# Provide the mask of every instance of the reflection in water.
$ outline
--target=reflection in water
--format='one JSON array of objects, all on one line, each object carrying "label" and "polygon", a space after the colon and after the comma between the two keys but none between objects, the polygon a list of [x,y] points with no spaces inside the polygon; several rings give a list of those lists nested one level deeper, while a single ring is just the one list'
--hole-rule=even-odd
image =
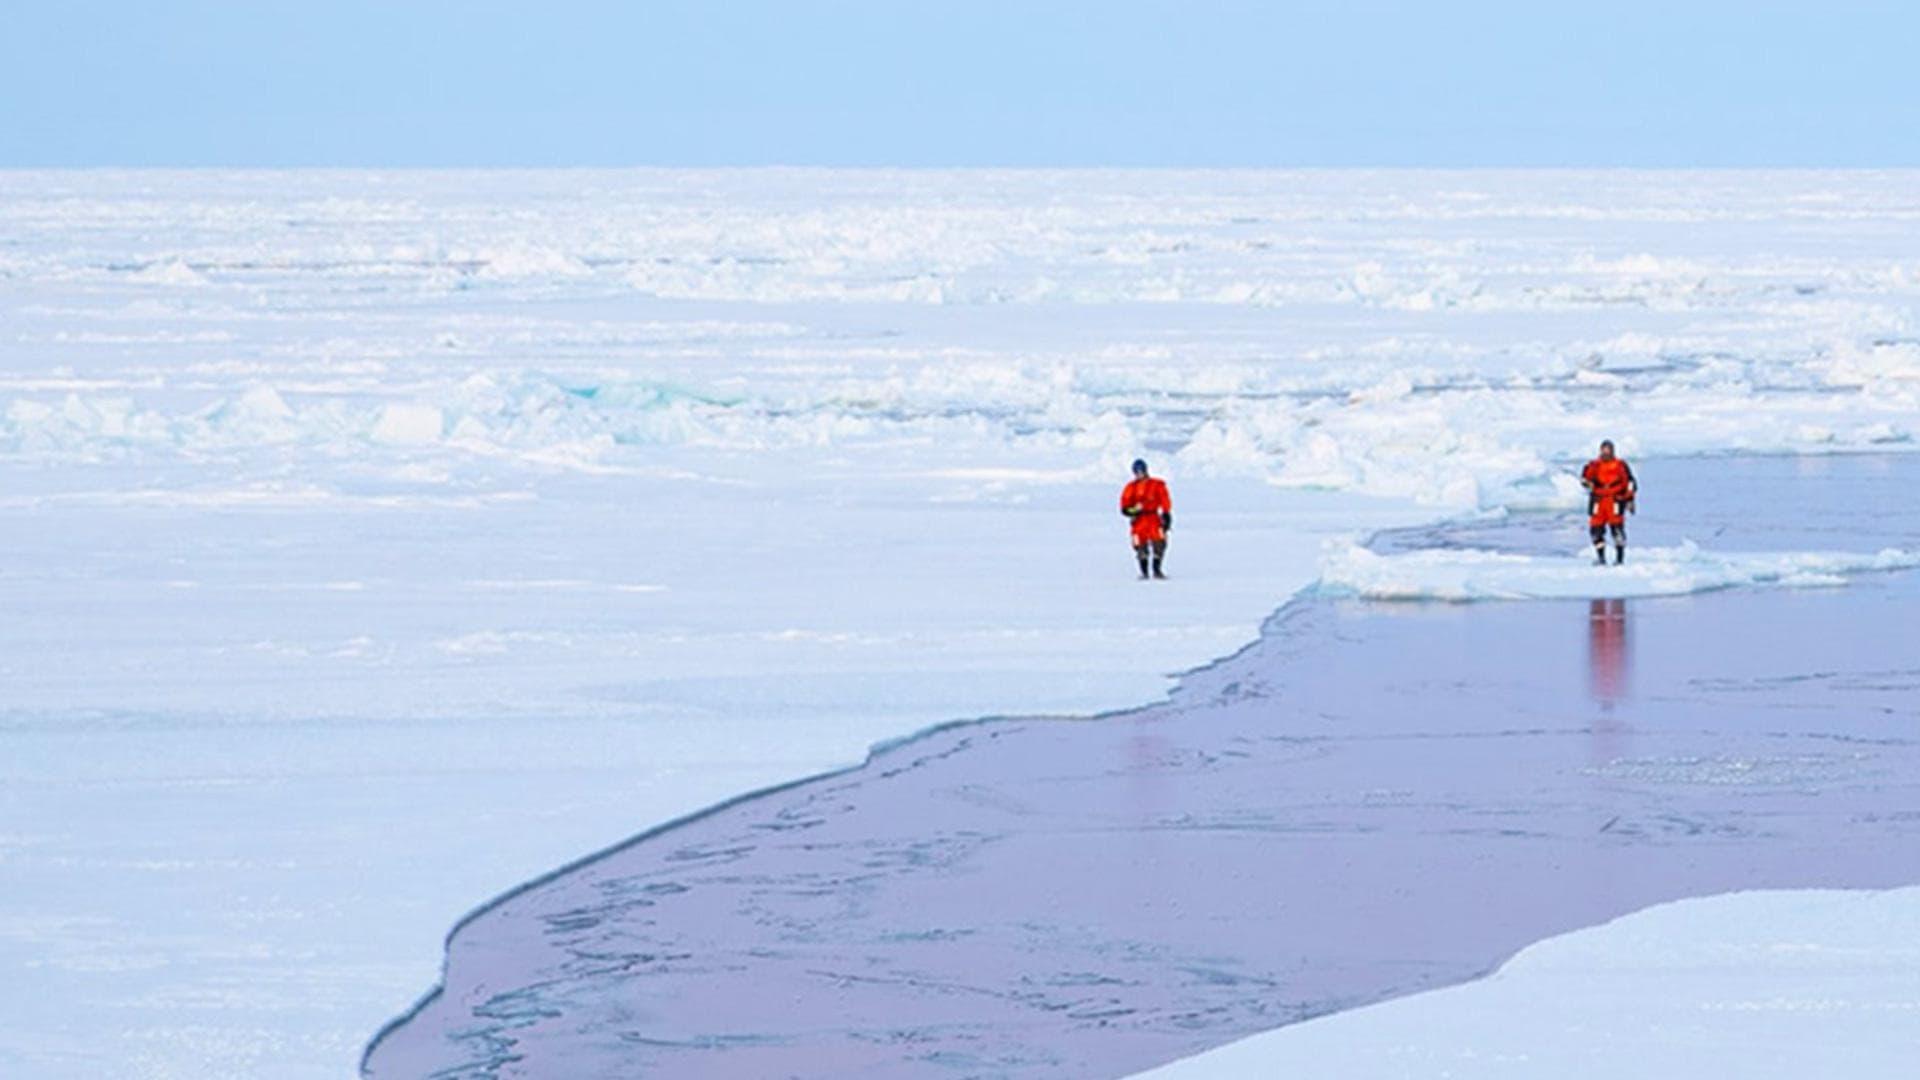
[{"label": "reflection in water", "polygon": [[1164,736],[1152,734],[1135,734],[1126,741],[1128,761],[1124,770],[1129,780],[1129,794],[1137,819],[1143,823],[1154,821],[1161,810],[1167,794],[1166,776],[1180,764],[1180,757],[1176,745]]},{"label": "reflection in water", "polygon": [[1631,668],[1626,603],[1624,599],[1592,599],[1589,609],[1589,688],[1593,699],[1608,711],[1628,694]]},{"label": "reflection in water", "polygon": [[[1601,770],[1630,755],[1629,726],[1614,712],[1616,704],[1628,697],[1631,671],[1626,600],[1618,598],[1590,600],[1588,612],[1588,664],[1589,694],[1600,709],[1591,724],[1587,752],[1590,766]],[[1576,864],[1585,888],[1598,898],[1618,899],[1616,877],[1597,861],[1589,860]],[[1601,795],[1601,805],[1611,815],[1627,812],[1628,805],[1620,804],[1612,793]],[[1602,782],[1596,786],[1605,793],[1609,786]],[[1611,828],[1615,822],[1609,821],[1605,828]]]},{"label": "reflection in water", "polygon": [[1137,733],[1125,740],[1127,758],[1123,771],[1127,779],[1126,794],[1131,811],[1132,861],[1142,872],[1157,872],[1168,853],[1167,844],[1178,845],[1172,834],[1161,828],[1169,807],[1177,804],[1180,792],[1174,778],[1178,776],[1184,761],[1178,745],[1162,735]]}]

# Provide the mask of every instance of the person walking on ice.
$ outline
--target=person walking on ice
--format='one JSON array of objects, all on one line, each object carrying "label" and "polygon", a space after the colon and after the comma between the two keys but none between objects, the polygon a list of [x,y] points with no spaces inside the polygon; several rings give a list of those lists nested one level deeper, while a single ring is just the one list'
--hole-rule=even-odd
[{"label": "person walking on ice", "polygon": [[1138,561],[1140,579],[1165,579],[1162,566],[1172,521],[1170,496],[1165,481],[1150,476],[1145,460],[1135,460],[1132,465],[1133,479],[1123,489],[1119,502],[1121,513],[1130,520],[1131,541]]},{"label": "person walking on ice", "polygon": [[1606,534],[1611,531],[1615,547],[1615,565],[1623,564],[1626,543],[1625,514],[1635,512],[1637,481],[1628,463],[1616,456],[1613,441],[1607,440],[1600,444],[1598,457],[1586,464],[1581,473],[1581,481],[1589,495],[1589,527],[1598,565],[1606,565]]}]

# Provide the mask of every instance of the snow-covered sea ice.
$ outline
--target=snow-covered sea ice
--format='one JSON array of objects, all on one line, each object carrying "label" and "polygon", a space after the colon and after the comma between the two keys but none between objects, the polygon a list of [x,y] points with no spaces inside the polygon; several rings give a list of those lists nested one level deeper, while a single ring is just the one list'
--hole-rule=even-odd
[{"label": "snow-covered sea ice", "polygon": [[[1079,173],[750,171],[511,173],[0,172],[0,604],[0,964],[27,974],[0,991],[0,1067],[32,1076],[338,1077],[368,1035],[433,980],[443,930],[476,902],[621,837],[732,795],[858,759],[869,744],[977,713],[1094,712],[1149,701],[1181,670],[1241,647],[1271,610],[1319,577],[1326,544],[1436,517],[1574,509],[1569,464],[1608,434],[1631,456],[1736,451],[1822,454],[1909,448],[1920,425],[1920,202],[1912,175],[1881,173]],[[1179,511],[1169,590],[1142,599],[1112,503],[1127,461],[1143,452],[1171,482]],[[1649,483],[1645,551],[1693,542],[1707,561],[1743,552],[1878,552],[1839,514],[1790,521],[1790,544],[1735,544],[1708,531],[1661,536],[1657,486]]]}]

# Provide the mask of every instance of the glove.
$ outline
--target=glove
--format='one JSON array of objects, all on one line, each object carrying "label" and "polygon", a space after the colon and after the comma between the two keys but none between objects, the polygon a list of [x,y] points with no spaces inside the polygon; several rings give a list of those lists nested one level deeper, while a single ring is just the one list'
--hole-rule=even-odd
[{"label": "glove", "polygon": [[1172,517],[1170,512],[1163,512],[1159,515],[1163,531],[1170,531],[1172,526]]}]

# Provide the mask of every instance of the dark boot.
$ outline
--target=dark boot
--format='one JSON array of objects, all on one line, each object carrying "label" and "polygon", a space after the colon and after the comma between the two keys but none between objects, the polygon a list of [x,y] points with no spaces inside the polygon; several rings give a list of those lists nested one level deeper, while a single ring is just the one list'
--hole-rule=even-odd
[{"label": "dark boot", "polygon": [[1163,580],[1165,580],[1165,575],[1162,571],[1162,559],[1156,556],[1152,561],[1151,573],[1153,578]]},{"label": "dark boot", "polygon": [[1602,566],[1607,565],[1606,553],[1604,545],[1596,545],[1595,549],[1596,553],[1595,564]]},{"label": "dark boot", "polygon": [[1139,577],[1142,581],[1148,579],[1150,566],[1148,556],[1143,553],[1137,556],[1139,568]]},{"label": "dark boot", "polygon": [[1615,552],[1615,565],[1620,565],[1624,563],[1625,549],[1624,545],[1616,545]]}]

